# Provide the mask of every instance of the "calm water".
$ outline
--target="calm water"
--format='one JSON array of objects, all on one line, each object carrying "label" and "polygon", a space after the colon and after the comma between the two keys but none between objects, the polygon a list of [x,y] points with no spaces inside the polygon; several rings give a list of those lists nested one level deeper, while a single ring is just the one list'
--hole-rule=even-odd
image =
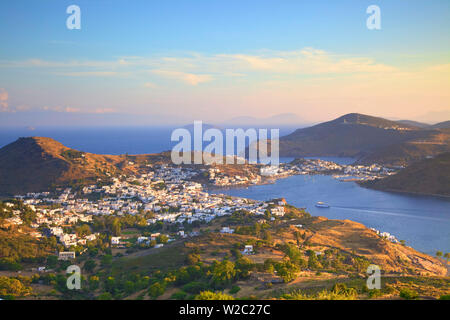
[{"label": "calm water", "polygon": [[[170,150],[179,142],[172,142],[171,137],[172,131],[177,127],[155,127],[137,126],[135,127],[72,127],[68,128],[60,127],[39,127],[32,130],[25,128],[0,128],[0,148],[15,141],[20,137],[39,136],[52,138],[71,148],[86,152],[101,154],[136,154],[157,153]],[[280,135],[285,135],[293,131],[291,127],[280,127]],[[193,132],[190,126],[185,127],[191,133],[193,145]],[[204,148],[210,142],[204,142]],[[204,126],[204,131],[208,128]]]},{"label": "calm water", "polygon": [[[278,180],[275,184],[211,191],[214,192],[260,200],[265,200],[284,197],[289,203],[298,207],[306,207],[308,212],[314,215],[318,215],[333,219],[347,219],[359,222],[369,227],[373,227],[381,231],[386,231],[394,235],[400,240],[405,240],[407,244],[422,252],[433,254],[438,250],[445,252],[450,252],[450,199],[421,196],[414,196],[376,191],[359,187],[355,182],[340,182],[329,176],[318,176],[300,175]],[[330,205],[328,209],[315,207],[316,201],[323,201]]]},{"label": "calm water", "polygon": [[149,127],[128,127],[116,128],[112,127],[110,128],[38,128],[34,130],[27,130],[26,128],[16,129],[0,129],[0,147],[13,142],[20,137],[35,136],[49,137],[54,139],[71,148],[86,152],[102,154],[135,154],[156,153],[170,150],[174,144],[170,140],[172,128],[164,127],[157,128]]}]

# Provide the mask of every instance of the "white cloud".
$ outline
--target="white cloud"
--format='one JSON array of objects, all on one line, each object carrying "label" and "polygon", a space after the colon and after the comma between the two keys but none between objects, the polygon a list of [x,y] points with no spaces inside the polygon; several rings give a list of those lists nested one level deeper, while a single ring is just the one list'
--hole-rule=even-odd
[{"label": "white cloud", "polygon": [[207,74],[197,74],[181,72],[177,71],[161,70],[152,70],[152,73],[166,78],[173,79],[185,82],[186,83],[195,86],[201,83],[208,82],[212,80],[211,76]]},{"label": "white cloud", "polygon": [[117,72],[107,71],[87,71],[85,72],[72,72],[56,73],[56,74],[73,77],[109,77],[117,75]]},{"label": "white cloud", "polygon": [[44,111],[48,111],[66,113],[95,113],[99,114],[112,113],[116,112],[115,109],[109,108],[98,108],[89,110],[79,109],[81,108],[58,106],[45,106],[41,108],[40,109]]},{"label": "white cloud", "polygon": [[345,57],[334,55],[324,51],[311,48],[306,48],[299,51],[277,52],[271,52],[259,55],[246,55],[242,54],[232,55],[221,55],[224,59],[228,59],[236,64],[241,69],[248,69],[271,73],[290,74],[336,74],[359,73],[388,72],[397,70],[397,68],[380,63],[376,63],[373,59],[365,57]]},{"label": "white cloud", "polygon": [[0,88],[0,112],[5,112],[10,111],[8,103],[9,96],[7,91],[3,88]]},{"label": "white cloud", "polygon": [[8,67],[37,68],[49,69],[51,73],[56,73],[67,76],[91,76],[96,77],[119,76],[125,73],[135,76],[144,74],[148,72],[171,79],[180,80],[190,85],[197,85],[221,77],[242,77],[252,72],[265,73],[269,75],[277,74],[284,75],[312,75],[367,73],[382,73],[396,71],[395,67],[376,61],[369,57],[364,57],[339,55],[312,48],[305,48],[300,50],[288,51],[266,51],[256,54],[224,54],[206,55],[197,53],[181,54],[176,56],[123,57],[116,60],[106,61],[97,61],[93,60],[83,61],[72,60],[66,61],[47,61],[39,59],[30,59],[22,61],[0,61],[0,68]]},{"label": "white cloud", "polygon": [[155,88],[157,87],[156,84],[155,84],[151,82],[146,82],[145,84],[144,82],[144,87],[147,88]]}]

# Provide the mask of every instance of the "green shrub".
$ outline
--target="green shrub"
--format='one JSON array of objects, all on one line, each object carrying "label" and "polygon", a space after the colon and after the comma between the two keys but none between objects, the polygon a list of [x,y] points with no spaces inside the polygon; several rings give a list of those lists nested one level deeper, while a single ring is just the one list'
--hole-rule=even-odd
[{"label": "green shrub", "polygon": [[235,286],[232,287],[229,291],[230,294],[235,294],[241,290],[241,289],[240,287],[235,285]]},{"label": "green shrub", "polygon": [[418,297],[418,293],[415,291],[411,289],[407,288],[400,290],[400,297],[404,299],[410,300],[415,299]]},{"label": "green shrub", "polygon": [[235,298],[230,295],[225,294],[221,292],[203,291],[201,293],[196,296],[195,295],[195,300],[235,300],[233,299]]},{"label": "green shrub", "polygon": [[183,300],[187,297],[187,293],[182,291],[179,291],[175,293],[170,297],[170,299],[177,300]]}]

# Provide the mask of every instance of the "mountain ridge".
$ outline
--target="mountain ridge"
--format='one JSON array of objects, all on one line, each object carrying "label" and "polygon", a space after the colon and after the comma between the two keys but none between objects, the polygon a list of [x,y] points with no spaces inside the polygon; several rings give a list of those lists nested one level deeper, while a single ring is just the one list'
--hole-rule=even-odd
[{"label": "mountain ridge", "polygon": [[128,155],[102,155],[79,151],[65,146],[52,138],[42,137],[22,137],[0,149],[0,195],[14,195],[18,193],[48,191],[49,186],[56,187],[81,182],[94,182],[99,179],[105,181],[118,174],[125,173],[133,173],[137,171],[137,166],[148,161],[157,162],[168,158],[168,154]]},{"label": "mountain ridge", "polygon": [[[330,121],[324,122],[311,127],[298,129],[289,135],[280,138],[280,157],[328,156],[352,157],[363,163],[372,162],[375,158],[379,164],[387,164],[404,165],[412,161],[419,160],[425,156],[438,154],[450,150],[450,134],[442,129],[425,128],[371,116],[355,113],[350,113]],[[394,157],[385,157],[386,150],[393,146],[398,146],[398,150],[405,150]]]}]

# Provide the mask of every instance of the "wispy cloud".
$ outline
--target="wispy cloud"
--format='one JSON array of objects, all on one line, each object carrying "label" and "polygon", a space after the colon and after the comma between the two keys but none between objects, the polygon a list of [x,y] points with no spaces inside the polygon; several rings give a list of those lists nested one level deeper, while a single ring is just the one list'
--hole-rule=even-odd
[{"label": "wispy cloud", "polygon": [[[37,85],[38,89],[30,89],[27,96],[9,98],[6,91],[0,91],[0,108],[4,111],[18,110],[14,105],[32,105],[35,111],[38,105],[61,105],[48,109],[59,112],[105,113],[118,111],[151,113],[162,107],[170,114],[179,114],[180,105],[190,108],[191,114],[198,116],[223,117],[225,112],[230,117],[238,116],[244,110],[249,114],[253,113],[262,116],[282,112],[300,112],[305,119],[313,120],[326,119],[333,115],[357,110],[364,113],[404,117],[423,113],[424,108],[444,109],[449,107],[450,99],[448,88],[450,76],[450,65],[446,63],[434,64],[430,61],[412,66],[400,63],[392,64],[372,57],[339,54],[311,48],[289,51],[277,51],[265,50],[249,53],[221,54],[179,53],[174,55],[132,56],[116,57],[109,61],[98,60],[80,61],[75,60],[61,61],[48,61],[40,59],[29,59],[22,61],[0,61],[0,72],[7,75],[7,68],[28,68],[33,79],[57,74],[62,88],[66,77],[71,79],[70,84],[75,84],[73,92],[63,94],[46,87],[46,95],[42,94],[41,85]],[[200,89],[207,83],[208,92]],[[217,106],[214,110],[209,107],[213,104]]]},{"label": "wispy cloud", "polygon": [[306,48],[298,51],[276,52],[270,52],[258,55],[246,55],[242,54],[228,55],[221,55],[222,58],[234,64],[242,70],[255,70],[263,72],[285,74],[302,74],[306,75],[313,74],[337,74],[360,73],[387,72],[396,70],[396,68],[382,63],[376,63],[373,59],[365,57],[345,57],[329,53],[325,51],[311,48]]},{"label": "wispy cloud", "polygon": [[94,113],[98,114],[115,113],[116,111],[115,109],[111,108],[99,108],[88,110],[86,110],[74,107],[64,106],[45,106],[39,109],[44,111],[48,111],[64,113]]},{"label": "wispy cloud", "polygon": [[56,74],[65,76],[74,77],[110,77],[114,76],[118,74],[117,72],[107,71],[86,71],[84,72],[70,72],[56,73]]},{"label": "wispy cloud", "polygon": [[4,88],[0,88],[0,112],[5,112],[10,111],[8,101],[9,97],[8,93]]},{"label": "wispy cloud", "polygon": [[300,50],[290,51],[265,51],[258,54],[222,54],[208,55],[197,53],[180,54],[176,56],[124,57],[109,61],[94,60],[84,61],[48,61],[40,59],[30,59],[22,61],[0,61],[0,68],[44,68],[65,76],[96,76],[100,77],[124,75],[122,73],[130,73],[137,75],[149,72],[169,79],[173,79],[191,85],[196,85],[222,77],[242,77],[253,72],[284,75],[313,75],[367,73],[389,72],[396,71],[396,67],[379,62],[369,57],[358,57],[339,55],[312,48],[305,48]]},{"label": "wispy cloud", "polygon": [[150,88],[152,89],[157,87],[158,86],[154,83],[150,82],[145,82],[144,85],[145,88]]},{"label": "wispy cloud", "polygon": [[187,83],[187,84],[195,86],[201,83],[208,82],[212,80],[212,79],[211,75],[205,74],[199,74],[187,73],[178,71],[160,70],[152,70],[152,73],[169,79],[173,79]]}]

